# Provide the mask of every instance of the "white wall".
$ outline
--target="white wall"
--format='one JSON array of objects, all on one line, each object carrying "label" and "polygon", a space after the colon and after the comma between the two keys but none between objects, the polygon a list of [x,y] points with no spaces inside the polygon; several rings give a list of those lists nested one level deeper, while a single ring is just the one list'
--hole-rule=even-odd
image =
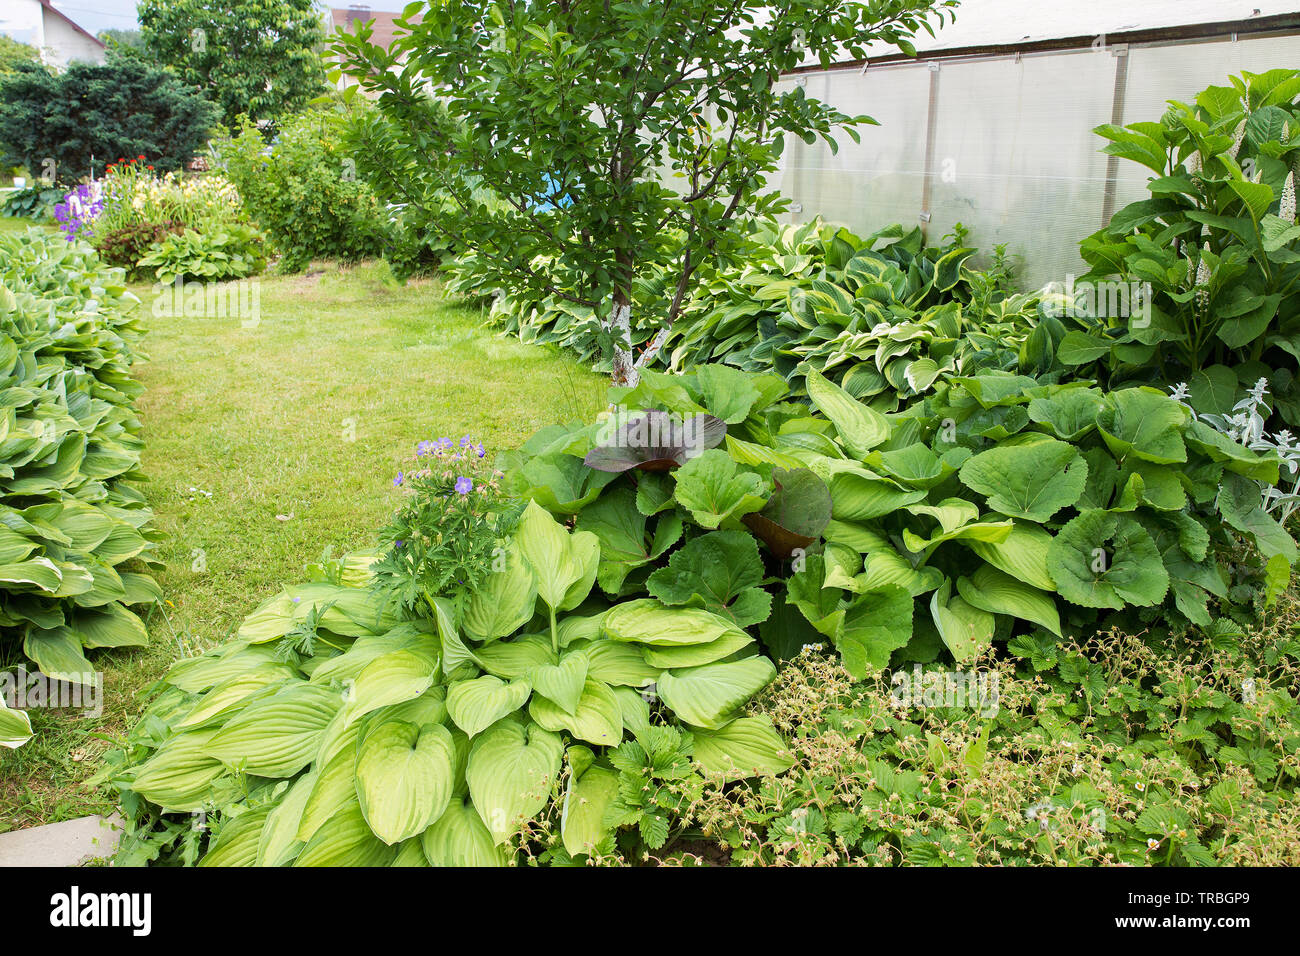
[{"label": "white wall", "polygon": [[76,30],[57,14],[46,9],[45,16],[45,38],[43,47],[46,63],[61,69],[74,61],[81,61],[103,63],[106,55],[103,46]]}]

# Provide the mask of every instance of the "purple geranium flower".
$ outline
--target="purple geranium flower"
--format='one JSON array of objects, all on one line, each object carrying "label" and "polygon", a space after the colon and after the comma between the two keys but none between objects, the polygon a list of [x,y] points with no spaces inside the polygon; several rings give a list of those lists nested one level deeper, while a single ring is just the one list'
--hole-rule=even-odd
[{"label": "purple geranium flower", "polygon": [[454,487],[456,492],[463,496],[468,494],[473,488],[473,483],[471,479],[462,475],[457,480]]},{"label": "purple geranium flower", "polygon": [[404,478],[403,473],[399,472],[393,481],[394,487],[399,487],[402,485]]}]

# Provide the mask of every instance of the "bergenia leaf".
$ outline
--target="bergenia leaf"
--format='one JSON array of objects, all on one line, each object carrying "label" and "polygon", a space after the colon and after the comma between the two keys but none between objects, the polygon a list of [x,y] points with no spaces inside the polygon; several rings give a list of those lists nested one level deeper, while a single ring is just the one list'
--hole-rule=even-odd
[{"label": "bergenia leaf", "polygon": [[620,473],[636,468],[645,471],[666,471],[680,466],[703,452],[720,444],[726,433],[726,424],[714,415],[700,414],[684,418],[659,410],[651,410],[623,420],[611,419],[618,424],[610,435],[602,435],[602,441],[585,456],[584,463],[590,468],[601,472]]}]

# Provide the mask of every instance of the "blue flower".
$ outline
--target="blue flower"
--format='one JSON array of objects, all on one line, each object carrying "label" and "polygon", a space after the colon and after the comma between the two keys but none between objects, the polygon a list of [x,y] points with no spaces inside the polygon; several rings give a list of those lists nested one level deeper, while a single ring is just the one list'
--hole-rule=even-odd
[{"label": "blue flower", "polygon": [[393,481],[394,487],[400,487],[403,483],[404,478],[403,473],[399,472]]},{"label": "blue flower", "polygon": [[473,488],[473,483],[471,479],[462,475],[457,480],[454,487],[456,492],[463,496],[468,494]]},{"label": "blue flower", "polygon": [[433,442],[427,440],[423,440],[417,446],[416,453],[417,457],[423,456],[429,454],[433,449]]},{"label": "blue flower", "polygon": [[461,438],[459,443],[462,448],[468,447],[472,442],[472,438],[470,435],[466,435]]},{"label": "blue flower", "polygon": [[481,443],[476,446],[477,457],[481,459],[485,456],[485,448]]}]

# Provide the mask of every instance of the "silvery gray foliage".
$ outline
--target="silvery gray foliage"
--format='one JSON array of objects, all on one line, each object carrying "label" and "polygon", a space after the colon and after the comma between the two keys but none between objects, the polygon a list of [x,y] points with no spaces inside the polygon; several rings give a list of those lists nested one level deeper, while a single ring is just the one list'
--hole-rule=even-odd
[{"label": "silvery gray foliage", "polygon": [[1281,485],[1260,484],[1264,509],[1283,524],[1300,506],[1300,440],[1285,428],[1269,434],[1265,430],[1266,419],[1271,412],[1268,402],[1268,381],[1262,377],[1247,392],[1246,397],[1236,403],[1230,414],[1197,414],[1185,400],[1189,393],[1187,383],[1180,383],[1170,388],[1171,396],[1186,408],[1193,419],[1209,425],[1233,441],[1255,452],[1276,454],[1281,461]]}]

